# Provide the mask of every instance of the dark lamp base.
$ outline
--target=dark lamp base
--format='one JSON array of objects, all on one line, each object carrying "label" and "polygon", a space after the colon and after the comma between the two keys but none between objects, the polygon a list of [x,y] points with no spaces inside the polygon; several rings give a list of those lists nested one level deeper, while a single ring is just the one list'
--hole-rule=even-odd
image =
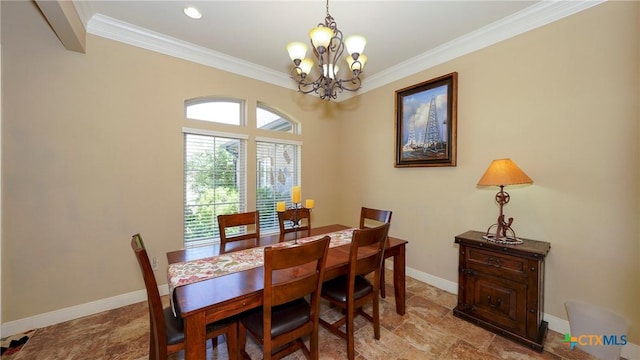
[{"label": "dark lamp base", "polygon": [[483,237],[486,241],[502,244],[518,245],[523,243],[522,239],[517,238],[514,230],[510,226],[514,218],[510,218],[508,223],[503,222],[503,216],[501,215],[498,220],[498,223],[491,225]]}]

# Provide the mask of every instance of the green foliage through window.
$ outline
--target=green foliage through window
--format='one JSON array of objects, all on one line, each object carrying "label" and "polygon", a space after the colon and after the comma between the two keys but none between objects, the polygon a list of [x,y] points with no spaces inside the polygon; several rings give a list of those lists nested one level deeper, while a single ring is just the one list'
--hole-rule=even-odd
[{"label": "green foliage through window", "polygon": [[204,135],[185,134],[185,204],[184,225],[185,243],[193,241],[219,238],[217,215],[244,211],[244,183],[245,179],[244,168],[244,140]]}]

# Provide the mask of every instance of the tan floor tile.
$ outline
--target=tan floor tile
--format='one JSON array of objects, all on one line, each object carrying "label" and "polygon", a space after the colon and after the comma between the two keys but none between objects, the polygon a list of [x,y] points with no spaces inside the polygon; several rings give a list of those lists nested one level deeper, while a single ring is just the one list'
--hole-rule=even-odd
[{"label": "tan floor tile", "polygon": [[452,312],[448,312],[437,324],[433,325],[437,327],[443,332],[451,334],[464,341],[482,350],[486,349],[494,338],[496,335],[482,328],[471,323],[453,316]]},{"label": "tan floor tile", "polygon": [[374,335],[373,324],[370,323],[369,325],[362,328],[354,334],[356,351],[367,359],[374,360],[379,360],[394,359],[404,352],[409,343],[402,338],[384,328],[381,327],[380,332],[380,340],[375,340]]},{"label": "tan floor tile", "polygon": [[392,332],[404,340],[417,349],[428,354],[430,356],[436,357],[443,353],[447,348],[457,340],[455,337],[450,335],[431,325],[420,318],[415,317],[408,319],[399,327]]},{"label": "tan floor tile", "polygon": [[[392,282],[393,273],[387,269],[387,297],[380,300],[381,332],[380,340],[373,339],[373,325],[360,316],[356,317],[355,324],[356,360],[376,359],[389,360],[512,359],[522,360],[537,359],[590,360],[596,359],[578,349],[571,350],[563,341],[564,335],[549,330],[545,343],[545,353],[538,353],[453,316],[451,310],[457,302],[456,296],[414,279],[407,278],[407,312],[403,317],[396,313]],[[146,301],[37,330],[22,350],[6,360],[56,359],[73,360],[77,359],[108,360],[148,360],[149,333],[148,310]],[[319,335],[320,359],[325,360],[346,359],[346,341],[331,333],[321,326]],[[206,360],[228,359],[226,344],[221,337],[215,349],[208,343]],[[332,321],[342,316],[339,309],[329,307],[324,300],[321,304],[321,317]],[[252,338],[248,339],[247,350],[253,359],[261,359],[262,350]],[[287,360],[301,360],[306,358],[300,350],[284,358]],[[184,360],[184,352],[169,356],[169,360]],[[367,305],[364,310],[370,313],[372,305]],[[168,297],[164,296],[162,301],[168,306]]]},{"label": "tan floor tile", "polygon": [[541,353],[522,345],[497,335],[489,347],[489,353],[496,354],[502,359],[527,360],[534,360],[538,359],[543,360],[549,360],[560,359],[559,356],[547,351]]},{"label": "tan floor tile", "polygon": [[379,306],[380,314],[380,318],[381,326],[389,330],[394,330],[404,322],[410,315],[408,314],[403,315],[399,315],[396,310],[395,302],[384,301],[380,301],[380,308]]},{"label": "tan floor tile", "polygon": [[498,357],[488,352],[486,352],[462,340],[457,340],[441,355],[440,359],[461,360],[490,360],[507,359]]},{"label": "tan floor tile", "polygon": [[409,318],[418,317],[430,323],[439,323],[449,311],[451,310],[432,301],[428,298],[421,295],[415,295],[407,300],[407,313]]}]

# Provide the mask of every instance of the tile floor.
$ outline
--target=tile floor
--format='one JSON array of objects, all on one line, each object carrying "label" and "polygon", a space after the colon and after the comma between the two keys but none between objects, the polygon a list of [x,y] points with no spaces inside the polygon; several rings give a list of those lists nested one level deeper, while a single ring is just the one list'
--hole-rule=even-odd
[{"label": "tile floor", "polygon": [[[407,278],[407,315],[401,316],[396,313],[392,286],[387,285],[387,298],[381,300],[381,337],[379,341],[374,340],[372,326],[361,317],[356,318],[356,360],[469,359],[541,359],[574,360],[594,358],[578,349],[571,350],[562,342],[563,335],[553,331],[548,332],[543,353],[535,352],[453,316],[452,310],[456,303],[456,296],[411,278]],[[98,360],[117,359],[135,360],[148,358],[148,317],[146,301],[36,330],[35,334],[20,352],[5,358],[5,360],[92,359]],[[346,345],[344,341],[321,328],[320,339],[320,359],[346,359]],[[207,359],[228,359],[226,348],[221,338],[218,347],[207,350]],[[261,359],[261,349],[253,342],[248,342],[247,351],[253,359]],[[338,313],[323,304],[322,317],[329,320]],[[304,359],[303,353],[299,351],[284,358],[288,360]],[[183,354],[171,355],[170,359],[183,359]],[[387,279],[394,278],[389,272]]]}]

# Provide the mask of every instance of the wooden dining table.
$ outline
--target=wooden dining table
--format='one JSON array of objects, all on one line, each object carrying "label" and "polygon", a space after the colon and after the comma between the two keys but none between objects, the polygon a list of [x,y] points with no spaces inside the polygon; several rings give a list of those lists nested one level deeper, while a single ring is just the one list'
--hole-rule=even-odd
[{"label": "wooden dining table", "polygon": [[[206,347],[205,333],[207,324],[233,316],[263,305],[263,266],[258,267],[176,287],[173,292],[173,299],[184,321],[185,343],[185,356],[186,360],[205,359]],[[393,281],[397,314],[404,315],[406,310],[405,255],[406,240],[389,237],[383,257],[393,259]],[[347,273],[349,244],[329,249],[324,279],[328,280]],[[206,258],[219,255],[220,251],[218,244],[167,252],[168,264],[173,264]],[[279,233],[261,237],[258,244],[253,241],[241,241],[227,244],[226,253],[258,246],[264,246],[279,243]],[[311,235],[320,235],[351,228],[343,225],[330,225],[312,229]],[[230,354],[230,358],[235,358],[235,354]],[[288,237],[284,240],[294,240]]]}]

